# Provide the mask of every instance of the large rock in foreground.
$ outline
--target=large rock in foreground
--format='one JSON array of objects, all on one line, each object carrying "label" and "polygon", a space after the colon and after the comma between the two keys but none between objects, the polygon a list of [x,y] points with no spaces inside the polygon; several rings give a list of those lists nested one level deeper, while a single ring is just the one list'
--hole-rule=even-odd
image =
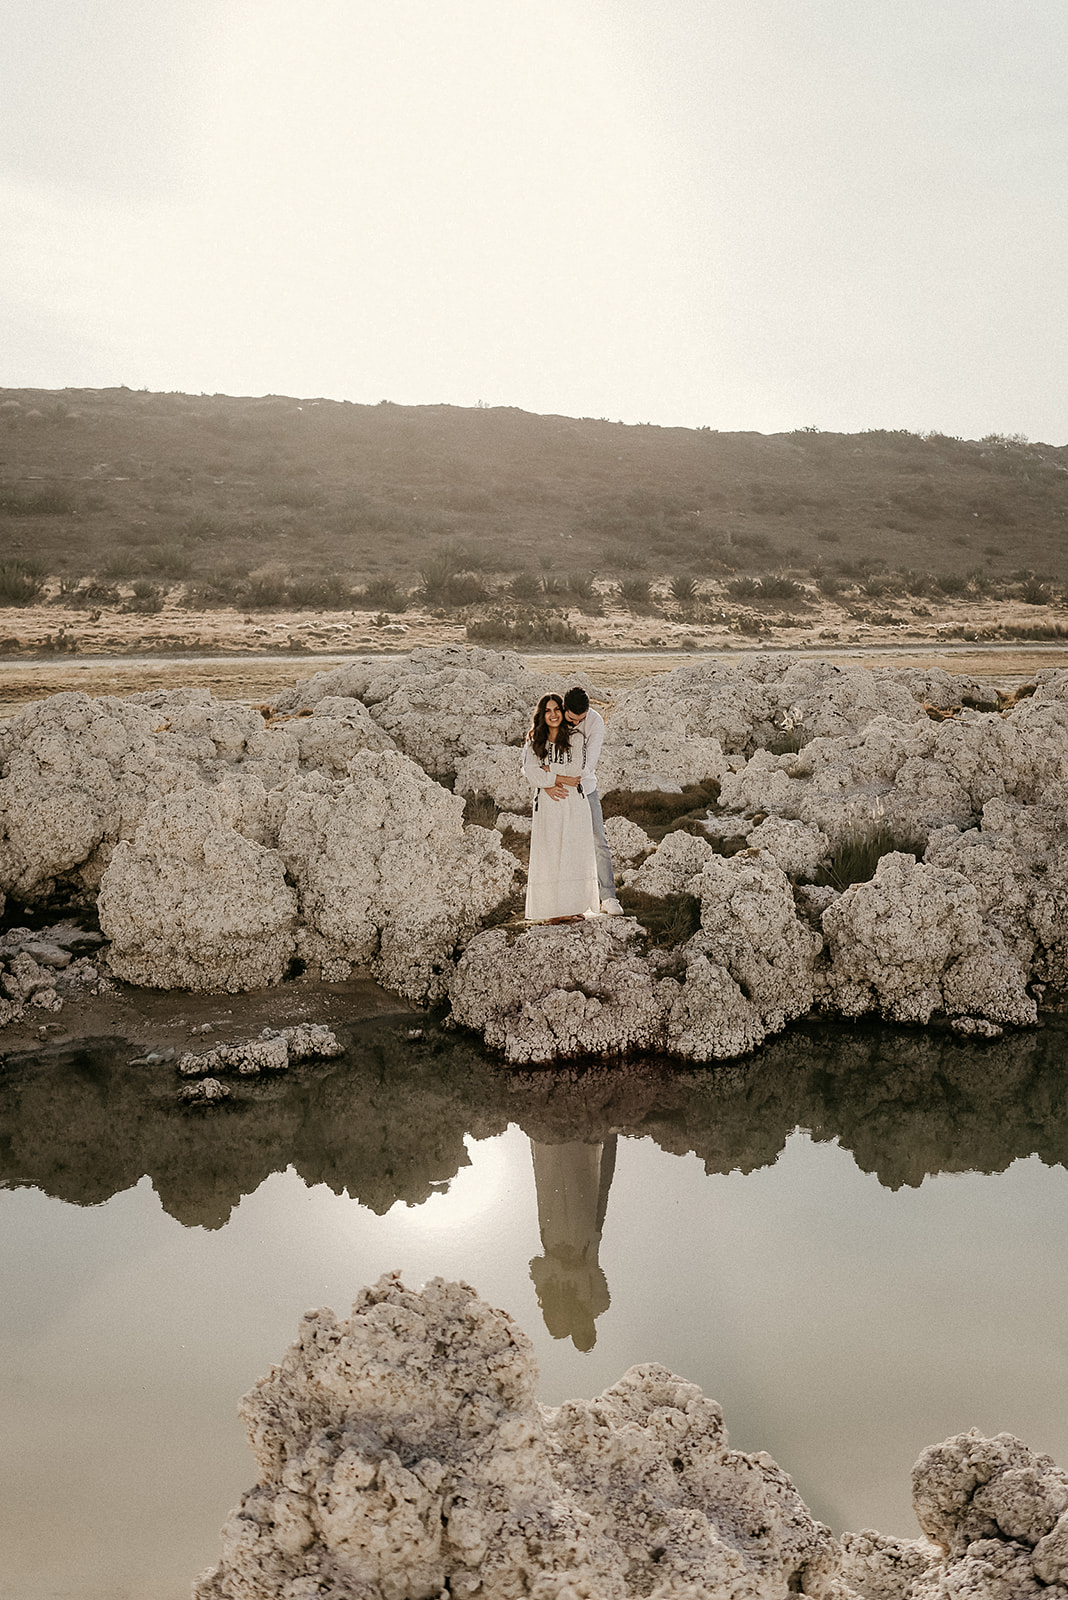
[{"label": "large rock in foreground", "polygon": [[224,1527],[222,1564],[197,1583],[195,1600],[296,1600],[326,1594],[353,1600],[435,1600],[444,1593],[494,1600],[620,1600],[639,1595],[657,1600],[829,1594],[841,1558],[828,1530],[812,1518],[786,1474],[767,1456],[730,1451],[719,1406],[659,1365],[637,1366],[599,1398],[546,1409],[534,1400],[537,1372],[530,1343],[506,1313],[488,1307],[469,1286],[435,1280],[415,1294],[392,1273],[361,1293],[346,1323],[326,1309],[306,1314],[296,1344],[242,1404],[260,1477]]},{"label": "large rock in foreground", "polygon": [[841,1600],[1061,1600],[1068,1598],[1068,1474],[1008,1433],[985,1439],[975,1429],[925,1450],[913,1470],[913,1501],[923,1536],[912,1541],[867,1530],[836,1539],[810,1513],[788,1477],[768,1455],[730,1450],[720,1407],[690,1383],[654,1363],[635,1366],[598,1398],[549,1408],[535,1401],[537,1371],[530,1343],[508,1315],[485,1304],[468,1285],[436,1279],[412,1293],[394,1272],[359,1294],[348,1322],[323,1309],[304,1315],[297,1342],[241,1404],[260,1477],[224,1526],[221,1563],[194,1586],[194,1600],[443,1600],[446,1595],[492,1600],[784,1600],[790,1592]]}]

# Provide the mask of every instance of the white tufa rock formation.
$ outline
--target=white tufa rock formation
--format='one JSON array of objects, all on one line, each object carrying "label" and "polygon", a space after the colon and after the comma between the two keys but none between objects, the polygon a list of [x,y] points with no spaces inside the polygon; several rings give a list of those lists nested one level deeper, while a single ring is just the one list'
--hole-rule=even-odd
[{"label": "white tufa rock formation", "polygon": [[506,1313],[487,1306],[468,1285],[435,1279],[414,1293],[393,1272],[360,1293],[346,1322],[327,1309],[306,1313],[296,1343],[241,1404],[259,1475],[223,1528],[221,1562],[194,1585],[194,1600],[306,1600],[326,1594],[349,1600],[523,1600],[783,1600],[790,1592],[837,1600],[1065,1600],[1068,1595],[1068,1474],[1009,1434],[985,1438],[974,1429],[924,1451],[913,1471],[913,1501],[922,1536],[909,1541],[868,1530],[835,1538],[807,1509],[786,1473],[767,1455],[730,1450],[720,1408],[694,1385],[655,1364],[635,1366],[598,1398],[550,1408],[535,1401],[537,1373],[530,1342]]},{"label": "white tufa rock formation", "polygon": [[831,1596],[841,1555],[828,1530],[811,1517],[786,1474],[767,1456],[730,1451],[720,1408],[692,1385],[656,1365],[635,1367],[599,1398],[547,1409],[534,1399],[537,1374],[530,1343],[509,1316],[486,1305],[468,1285],[434,1280],[416,1294],[391,1273],[361,1293],[345,1323],[325,1309],[305,1315],[296,1345],[242,1403],[259,1477],[223,1530],[221,1564],[195,1585],[195,1600],[295,1600],[324,1592],[357,1600],[436,1600],[445,1593],[485,1600],[624,1600],[635,1595],[657,1600],[753,1600],[794,1592]]}]

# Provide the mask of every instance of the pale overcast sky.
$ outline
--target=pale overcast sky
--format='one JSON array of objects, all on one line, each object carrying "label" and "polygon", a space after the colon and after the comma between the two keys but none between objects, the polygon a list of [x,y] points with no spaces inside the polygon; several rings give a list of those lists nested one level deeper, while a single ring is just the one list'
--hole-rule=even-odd
[{"label": "pale overcast sky", "polygon": [[910,427],[977,437],[995,430],[1068,443],[1068,7],[1063,0],[0,0],[0,384],[319,395],[369,402],[515,405],[533,411],[732,429]]}]

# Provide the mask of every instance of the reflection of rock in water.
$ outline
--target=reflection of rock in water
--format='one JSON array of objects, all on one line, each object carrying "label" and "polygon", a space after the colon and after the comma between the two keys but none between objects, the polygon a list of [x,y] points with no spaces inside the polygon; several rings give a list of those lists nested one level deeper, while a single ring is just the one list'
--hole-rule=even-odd
[{"label": "reflection of rock in water", "polygon": [[797,1027],[745,1062],[687,1072],[657,1059],[524,1073],[506,1070],[467,1041],[427,1028],[422,1039],[408,1039],[408,1019],[361,1024],[343,1058],[302,1064],[272,1078],[231,1080],[233,1098],[209,1111],[181,1106],[173,1067],[131,1067],[132,1046],[110,1039],[5,1060],[0,1068],[0,1185],[33,1185],[74,1204],[97,1204],[149,1174],[167,1212],[188,1225],[221,1227],[240,1198],[291,1164],[308,1184],[323,1183],[381,1214],[397,1201],[417,1205],[468,1162],[463,1137],[485,1138],[516,1122],[539,1145],[604,1143],[613,1132],[651,1138],[668,1153],[697,1153],[709,1172],[750,1171],[773,1163],[796,1126],[822,1141],[835,1139],[887,1187],[914,1186],[939,1171],[999,1171],[1034,1152],[1048,1165],[1068,1166],[1068,1084],[1063,1067],[1068,1024],[1054,1017],[1037,1030],[982,1043],[947,1033],[837,1023]]},{"label": "reflection of rock in water", "polygon": [[543,1255],[531,1261],[530,1271],[547,1329],[555,1339],[570,1338],[578,1350],[591,1350],[596,1342],[595,1319],[610,1306],[610,1296],[598,1254],[616,1156],[616,1135],[598,1143],[545,1144],[531,1141]]}]

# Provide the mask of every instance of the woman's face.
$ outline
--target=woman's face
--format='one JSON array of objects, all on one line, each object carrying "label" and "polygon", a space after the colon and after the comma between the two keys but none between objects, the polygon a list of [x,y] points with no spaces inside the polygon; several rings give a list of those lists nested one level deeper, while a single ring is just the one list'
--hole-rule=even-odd
[{"label": "woman's face", "polygon": [[563,720],[563,714],[562,703],[554,699],[550,699],[545,703],[544,718],[546,725],[551,732],[555,732],[560,726]]}]

